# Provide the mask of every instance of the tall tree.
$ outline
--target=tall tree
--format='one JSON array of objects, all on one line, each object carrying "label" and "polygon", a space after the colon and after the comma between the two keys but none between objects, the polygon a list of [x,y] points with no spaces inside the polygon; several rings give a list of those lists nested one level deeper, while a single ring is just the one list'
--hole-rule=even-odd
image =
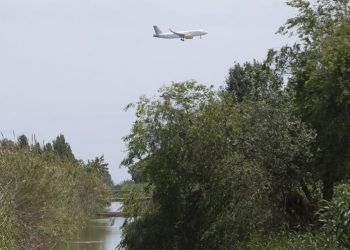
[{"label": "tall tree", "polygon": [[226,90],[232,94],[233,98],[236,102],[240,102],[244,100],[258,100],[266,97],[271,91],[275,91],[281,89],[283,84],[283,80],[281,76],[275,70],[272,66],[273,60],[273,51],[270,51],[267,56],[267,59],[262,63],[255,60],[251,63],[247,62],[242,65],[237,63],[233,67],[229,69],[229,74],[226,80]]},{"label": "tall tree", "polygon": [[123,164],[129,167],[141,167],[153,188],[152,202],[148,211],[128,221],[125,226],[122,246],[128,249],[224,249],[235,248],[237,242],[247,239],[249,232],[256,232],[273,223],[271,219],[272,210],[269,203],[274,202],[280,207],[276,200],[282,201],[285,196],[280,199],[271,198],[273,193],[283,194],[291,189],[296,190],[300,184],[300,171],[297,167],[297,162],[302,162],[309,154],[309,145],[313,135],[293,114],[293,107],[289,98],[278,91],[268,100],[264,99],[256,103],[252,101],[245,101],[238,103],[234,101],[231,94],[215,92],[211,89],[193,82],[177,83],[161,89],[158,98],[152,99],[142,97],[136,107],[136,120],[129,135],[124,138],[128,147],[128,155]]},{"label": "tall tree", "polygon": [[314,6],[310,1],[302,0],[294,0],[287,3],[293,7],[298,8],[299,14],[294,18],[289,19],[286,24],[280,29],[281,33],[294,32],[300,39],[299,44],[293,47],[294,53],[290,53],[290,67],[292,75],[288,85],[296,90],[296,102],[303,117],[317,132],[317,144],[315,148],[317,155],[313,165],[314,171],[318,173],[323,182],[323,197],[329,201],[332,197],[335,183],[349,176],[350,172],[349,160],[350,156],[350,58],[350,18],[349,11],[350,5],[349,0],[318,0]]},{"label": "tall tree", "polygon": [[20,149],[25,149],[29,150],[29,144],[28,139],[25,135],[21,135],[18,137],[17,144]]},{"label": "tall tree", "polygon": [[[152,209],[141,217],[137,217],[127,223],[124,230],[125,235],[122,245],[128,249],[201,249],[205,248],[224,249],[228,246],[232,246],[237,238],[245,239],[248,228],[258,227],[265,219],[260,206],[242,209],[243,205],[254,200],[258,204],[267,204],[266,190],[269,186],[264,184],[264,171],[255,166],[248,163],[243,163],[240,156],[235,154],[229,139],[235,132],[231,108],[221,101],[213,90],[193,82],[177,83],[161,89],[157,100],[144,97],[137,103],[136,112],[137,119],[130,134],[125,139],[128,146],[128,156],[123,163],[128,166],[142,167],[153,189]],[[256,219],[253,224],[249,219],[253,213]],[[220,244],[224,238],[228,239],[224,244]],[[234,237],[228,236],[235,233]]]},{"label": "tall tree", "polygon": [[70,146],[69,143],[66,142],[64,135],[60,134],[61,135],[57,136],[55,140],[53,140],[52,145],[54,152],[61,157],[67,159],[71,160],[75,160],[75,158]]},{"label": "tall tree", "polygon": [[113,182],[109,172],[108,169],[108,163],[105,163],[104,161],[104,157],[103,155],[99,157],[97,157],[93,160],[88,160],[87,165],[86,163],[86,168],[88,172],[91,172],[100,176],[104,179],[106,183],[112,187],[113,186]]}]

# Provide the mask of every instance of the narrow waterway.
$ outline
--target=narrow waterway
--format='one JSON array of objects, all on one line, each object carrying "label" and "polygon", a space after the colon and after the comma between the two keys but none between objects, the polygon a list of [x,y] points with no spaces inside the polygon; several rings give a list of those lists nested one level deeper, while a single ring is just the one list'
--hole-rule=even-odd
[{"label": "narrow waterway", "polygon": [[[121,230],[120,228],[124,222],[124,218],[118,217],[112,218],[104,218],[94,219],[90,220],[88,224],[85,229],[78,233],[76,238],[68,241],[64,243],[60,244],[57,250],[114,250],[119,243],[121,239]],[[121,202],[112,202],[110,207],[107,209],[110,211],[118,211],[121,206]]]}]

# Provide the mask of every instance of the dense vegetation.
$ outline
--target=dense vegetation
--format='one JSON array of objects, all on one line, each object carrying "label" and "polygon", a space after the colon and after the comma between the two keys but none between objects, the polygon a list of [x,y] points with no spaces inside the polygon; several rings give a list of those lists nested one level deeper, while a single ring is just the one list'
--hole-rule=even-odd
[{"label": "dense vegetation", "polygon": [[148,98],[144,96],[135,104],[131,104],[127,108],[136,108],[136,120],[129,135],[124,138],[129,152],[122,164],[128,167],[135,183],[145,183],[140,195],[149,194],[153,197],[148,203],[132,198],[124,208],[129,217],[123,226],[123,240],[119,246],[128,249],[339,249],[350,248],[350,131],[350,0],[318,0],[314,5],[306,0],[291,0],[287,3],[298,10],[297,16],[288,20],[278,33],[294,35],[299,41],[292,46],[285,46],[278,51],[270,50],[263,62],[255,61],[234,65],[229,71],[225,86],[218,90],[192,82],[175,83],[160,89],[158,97]]},{"label": "dense vegetation", "polygon": [[75,158],[69,145],[62,134],[52,142],[42,146],[37,143],[30,145],[26,136],[21,135],[16,142],[5,139],[0,140],[0,249],[52,249],[58,241],[67,238],[77,231],[91,215],[105,206],[110,188],[111,180],[107,167],[103,161],[103,157],[85,163]]}]

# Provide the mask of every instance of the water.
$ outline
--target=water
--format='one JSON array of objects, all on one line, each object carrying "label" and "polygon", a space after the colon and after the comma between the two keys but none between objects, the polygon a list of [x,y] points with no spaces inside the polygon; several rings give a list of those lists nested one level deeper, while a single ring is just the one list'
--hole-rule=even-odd
[{"label": "water", "polygon": [[[125,218],[117,217],[115,218],[106,218],[94,219],[90,220],[88,224],[84,230],[78,234],[76,238],[65,243],[59,246],[57,250],[114,250],[119,243],[121,239],[121,228]],[[121,202],[112,202],[111,206],[107,209],[110,211],[118,211],[121,206]]]}]

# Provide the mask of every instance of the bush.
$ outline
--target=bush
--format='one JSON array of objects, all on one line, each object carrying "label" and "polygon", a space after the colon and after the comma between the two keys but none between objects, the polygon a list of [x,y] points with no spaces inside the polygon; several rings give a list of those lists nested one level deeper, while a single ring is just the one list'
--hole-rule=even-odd
[{"label": "bush", "polygon": [[333,249],[339,249],[335,241],[329,241],[327,242],[326,238],[327,238],[325,234],[320,233],[314,234],[310,232],[303,233],[284,233],[277,235],[272,236],[267,239],[263,239],[259,238],[251,239],[248,243],[244,241],[238,249],[257,250],[255,249],[264,250],[279,250],[286,249],[301,250],[305,249],[310,250]]},{"label": "bush", "polygon": [[320,219],[324,224],[322,228],[330,238],[331,237],[335,238],[339,245],[340,246],[345,248],[350,249],[350,184],[346,183],[347,184],[342,184],[335,187],[335,194],[333,198],[330,202],[325,201],[325,205],[323,207],[320,212]]},{"label": "bush", "polygon": [[48,249],[56,244],[56,242],[71,235],[78,230],[89,217],[106,204],[106,195],[109,190],[100,177],[87,172],[83,163],[66,159],[53,155],[49,157],[40,153],[33,153],[27,150],[0,150],[0,249]]}]

